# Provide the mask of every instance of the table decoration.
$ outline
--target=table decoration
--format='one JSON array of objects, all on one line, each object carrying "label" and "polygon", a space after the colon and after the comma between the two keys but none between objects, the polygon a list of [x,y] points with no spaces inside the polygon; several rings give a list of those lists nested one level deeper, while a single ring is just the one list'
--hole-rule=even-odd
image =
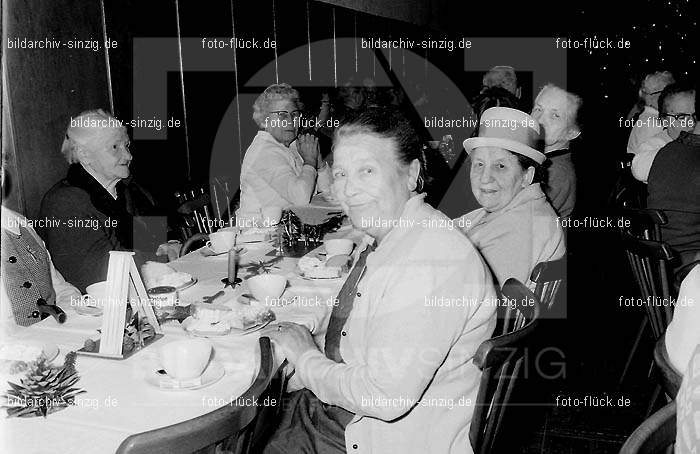
[{"label": "table decoration", "polygon": [[281,233],[286,237],[288,246],[291,247],[294,243],[303,241],[306,246],[320,243],[325,234],[335,231],[340,227],[345,216],[342,211],[304,206],[295,206],[284,212],[281,221],[283,231]]},{"label": "table decoration", "polygon": [[[105,293],[104,314],[103,312],[100,341],[96,341],[89,339],[83,348],[76,351],[80,354],[115,359],[124,359],[147,345],[144,338],[147,337],[149,344],[161,338],[163,334],[142,279],[138,271],[131,251],[109,251],[109,259]],[[144,328],[149,324],[155,336],[144,336],[146,331],[141,329],[141,317],[147,318],[148,324],[143,324]],[[129,309],[133,306],[134,317],[129,315]],[[139,348],[133,348],[137,340]]]},{"label": "table decoration", "polygon": [[[141,316],[128,305],[126,318],[128,320],[125,325],[122,342],[121,355],[113,359],[125,359],[164,336],[160,333],[156,333],[155,328],[149,323],[147,318]],[[77,350],[77,353],[92,356],[100,356],[100,339],[95,340],[88,338],[81,349]],[[185,307],[178,311],[179,306],[175,306],[172,311],[182,315],[186,310],[189,314],[190,306]],[[167,315],[161,315],[159,320],[168,320]],[[166,310],[162,313],[166,314],[170,313]],[[113,358],[111,355],[107,358]]]},{"label": "table decoration", "polygon": [[255,262],[249,264],[245,266],[245,270],[249,273],[253,275],[266,274],[270,273],[274,269],[280,269],[275,264],[279,262],[283,258],[280,256],[276,256],[267,261],[259,260]]},{"label": "table decoration", "polygon": [[66,356],[62,367],[53,367],[45,356],[41,355],[36,361],[32,362],[25,376],[19,383],[8,382],[11,388],[4,396],[6,400],[2,407],[7,408],[7,417],[24,417],[45,416],[65,408],[73,404],[76,396],[87,391],[74,387],[80,378],[75,368],[76,352],[70,352]]}]

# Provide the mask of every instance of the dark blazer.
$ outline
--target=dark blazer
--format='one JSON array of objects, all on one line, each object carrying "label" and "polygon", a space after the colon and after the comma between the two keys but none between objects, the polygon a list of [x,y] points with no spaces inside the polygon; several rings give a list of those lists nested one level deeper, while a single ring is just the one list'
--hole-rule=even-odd
[{"label": "dark blazer", "polygon": [[155,215],[155,205],[151,196],[130,178],[117,183],[117,197],[116,201],[79,163],[69,166],[67,177],[52,187],[43,198],[40,210],[40,219],[46,220],[46,226],[39,231],[46,244],[55,266],[65,278],[83,292],[88,285],[106,279],[109,254],[110,250],[134,250],[136,263],[140,265],[147,260],[156,260],[155,252],[160,239],[156,237],[143,220],[134,217]]}]

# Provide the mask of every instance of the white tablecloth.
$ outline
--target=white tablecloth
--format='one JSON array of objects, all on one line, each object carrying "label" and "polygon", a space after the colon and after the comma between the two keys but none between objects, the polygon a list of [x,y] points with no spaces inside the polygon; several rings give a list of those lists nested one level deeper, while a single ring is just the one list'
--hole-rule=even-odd
[{"label": "white tablecloth", "polygon": [[[210,339],[214,346],[214,359],[224,366],[226,374],[220,381],[199,390],[177,391],[164,391],[149,385],[143,377],[159,368],[158,353],[160,345],[188,336],[176,322],[171,321],[163,326],[165,337],[126,360],[116,360],[79,356],[76,367],[81,378],[77,385],[87,391],[79,396],[77,405],[42,418],[0,419],[0,453],[113,453],[127,436],[194,418],[225,404],[245,391],[252,382],[259,368],[258,333],[241,336],[231,335]],[[277,319],[298,322],[310,328],[318,341],[322,341],[336,295],[343,280],[310,281],[300,278],[297,273],[297,259],[283,258],[274,272],[286,274],[290,281],[284,295],[301,294],[300,303],[274,308]],[[56,362],[63,361],[65,353],[80,348],[87,337],[95,338],[101,322],[101,317],[82,316],[67,308],[68,320],[61,326],[51,317],[20,332],[16,339],[30,339],[57,345],[61,350]],[[183,303],[198,301],[204,296],[212,295],[222,289],[221,279],[227,275],[227,255],[204,257],[198,250],[170,264],[174,269],[190,273],[199,280],[197,284],[181,292],[180,299]],[[270,260],[265,255],[272,247],[249,245],[246,253],[241,256],[242,265],[258,260]],[[232,304],[240,294],[248,291],[245,284],[235,289],[227,288],[224,296],[217,299],[215,304]]]}]

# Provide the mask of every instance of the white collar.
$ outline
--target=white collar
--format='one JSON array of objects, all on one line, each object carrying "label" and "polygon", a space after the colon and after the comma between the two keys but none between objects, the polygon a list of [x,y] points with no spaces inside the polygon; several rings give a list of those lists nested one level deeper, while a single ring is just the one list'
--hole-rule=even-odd
[{"label": "white collar", "polygon": [[659,112],[656,108],[652,107],[653,106],[646,105],[644,109],[644,112],[654,115],[658,116]]},{"label": "white collar", "polygon": [[100,175],[93,171],[90,167],[80,163],[80,164],[85,170],[88,173],[112,196],[116,201],[117,195],[116,186],[120,179],[113,180],[108,182]]},{"label": "white collar", "polygon": [[19,229],[20,225],[26,225],[26,220],[23,216],[4,206],[1,206],[2,228],[7,230],[16,235],[20,235],[21,233]]}]

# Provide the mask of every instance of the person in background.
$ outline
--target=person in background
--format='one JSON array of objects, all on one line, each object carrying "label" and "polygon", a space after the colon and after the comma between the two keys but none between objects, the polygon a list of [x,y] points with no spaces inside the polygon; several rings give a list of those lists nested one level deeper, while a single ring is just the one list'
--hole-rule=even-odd
[{"label": "person in background", "polygon": [[[80,300],[81,294],[75,287],[66,281],[53,265],[50,254],[27,218],[2,205],[1,209],[0,292],[0,337],[18,333],[22,327],[26,327],[42,320],[40,305],[56,305],[67,309]],[[3,155],[3,164],[0,169],[0,183],[3,195],[10,190],[9,181],[5,173],[6,168]]]},{"label": "person in background", "polygon": [[138,267],[148,260],[158,260],[157,254],[173,259],[178,257],[180,242],[160,243],[168,233],[165,225],[160,233],[145,217],[155,215],[155,204],[149,193],[131,178],[129,168],[132,158],[129,148],[130,143],[126,128],[110,114],[100,109],[86,111],[71,119],[60,151],[70,165],[66,177],[51,188],[45,195],[41,203],[40,218],[49,220],[46,227],[39,232],[45,240],[58,270],[82,291],[89,285],[106,279],[109,259],[109,250],[132,250],[136,252],[135,259]]},{"label": "person in background", "polygon": [[563,219],[570,217],[574,209],[576,201],[576,173],[569,147],[571,141],[578,137],[581,133],[578,114],[582,104],[580,97],[550,83],[544,86],[540,91],[535,100],[531,115],[537,120],[544,129],[545,143],[544,152],[550,162],[545,183],[545,192],[552,206],[558,215]]},{"label": "person in background", "polygon": [[691,85],[683,83],[674,83],[666,86],[659,98],[660,117],[664,125],[664,130],[649,139],[640,145],[639,151],[633,159],[631,168],[633,176],[638,180],[646,183],[653,162],[659,150],[670,142],[678,138],[683,131],[689,132],[694,129],[696,118],[695,101],[696,91]]},{"label": "person in background", "polygon": [[[302,325],[286,322],[267,327],[261,334],[269,337],[295,367],[295,375],[306,388],[290,394],[280,424],[264,453],[316,452],[329,453],[353,452],[396,453],[472,453],[468,433],[474,406],[456,404],[475,401],[481,373],[472,360],[479,345],[491,336],[496,323],[493,284],[486,266],[468,239],[452,228],[442,227],[450,219],[424,202],[420,138],[397,109],[369,109],[337,131],[334,145],[333,192],[355,227],[368,235],[358,248],[360,254],[338,296],[328,324],[323,352],[316,346],[309,331]],[[443,306],[432,301],[463,301]],[[453,405],[429,405],[445,399]]]},{"label": "person in background", "polygon": [[683,378],[676,400],[676,439],[675,454],[687,454],[696,453],[700,444],[700,430],[696,422],[698,413],[700,413],[700,401],[698,391],[700,384],[700,331],[697,326],[700,321],[700,264],[694,266],[682,282],[672,320],[666,331],[665,338],[666,350],[672,366]]},{"label": "person in background", "polygon": [[686,370],[689,360],[696,345],[700,344],[700,308],[700,263],[697,263],[690,271],[682,281],[672,319],[666,331],[664,338],[669,360],[673,367],[680,373]]},{"label": "person in background", "polygon": [[521,98],[521,89],[518,85],[517,76],[513,67],[509,66],[495,66],[488,71],[488,72],[484,74],[482,81],[482,93],[486,90],[493,87],[499,87],[508,91],[517,98]]},{"label": "person in background", "polygon": [[471,163],[470,175],[472,192],[482,207],[464,215],[455,221],[480,252],[501,286],[511,277],[527,285],[532,271],[536,264],[560,258],[565,254],[564,234],[555,213],[541,189],[541,164],[546,160],[545,155],[536,149],[540,135],[539,122],[525,113],[511,108],[495,107],[485,111],[480,119],[479,136],[465,140],[464,147],[470,155]]},{"label": "person in background", "polygon": [[[682,131],[677,139],[663,147],[656,155],[649,172],[647,190],[647,208],[663,210],[668,219],[668,224],[661,226],[662,240],[679,253],[680,261],[679,268],[700,258],[700,123],[696,121],[692,132]],[[697,96],[694,104],[696,112],[698,101]]]},{"label": "person in background", "polygon": [[698,413],[700,413],[700,402],[698,398],[698,388],[700,384],[700,331],[697,326],[700,321],[700,263],[692,269],[682,282],[672,321],[669,325],[665,335],[665,344],[671,364],[676,371],[683,376],[680,388],[675,400],[677,405],[676,416],[676,433],[675,454],[687,454],[696,453],[700,444],[700,430],[696,422]]},{"label": "person in background", "polygon": [[319,151],[318,139],[310,133],[297,137],[299,121],[301,115],[299,93],[287,83],[269,85],[255,101],[253,107],[253,118],[260,129],[245,153],[242,165],[240,182],[241,196],[237,219],[249,227],[261,220],[261,209],[265,207],[277,207],[285,209],[291,206],[308,204],[312,196],[317,192],[327,192],[330,188],[330,169],[322,158]]},{"label": "person in background", "polygon": [[639,97],[644,103],[644,109],[639,115],[630,133],[627,146],[627,153],[637,154],[640,150],[639,148],[645,141],[663,131],[663,127],[661,121],[658,117],[659,113],[659,97],[665,87],[670,84],[675,82],[673,75],[669,71],[664,71],[646,75],[642,83],[639,92]]}]

